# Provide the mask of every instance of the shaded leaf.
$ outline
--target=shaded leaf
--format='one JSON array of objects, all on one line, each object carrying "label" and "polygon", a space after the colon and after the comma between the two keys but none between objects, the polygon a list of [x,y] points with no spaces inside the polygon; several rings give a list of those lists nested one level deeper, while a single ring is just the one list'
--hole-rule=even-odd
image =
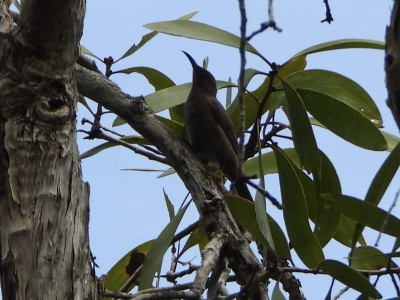
[{"label": "shaded leaf", "polygon": [[[382,118],[376,104],[366,91],[358,84],[352,80],[340,74],[331,71],[323,70],[308,70],[304,71],[301,71],[288,76],[287,80],[298,90],[314,92],[317,101],[319,95],[327,97],[340,102],[344,103],[363,115],[378,127],[382,127]],[[330,115],[334,114],[336,118],[337,113],[332,110]],[[307,109],[309,103],[305,102]],[[323,102],[325,100],[321,99],[318,101]],[[324,124],[320,119],[319,121]]]},{"label": "shaded leaf", "polygon": [[395,237],[400,237],[400,220],[394,216],[383,210],[367,202],[348,196],[339,196],[333,197],[332,195],[328,195],[329,199],[336,208],[344,214],[362,224],[363,225]]},{"label": "shaded leaf", "polygon": [[317,193],[316,210],[315,228],[314,232],[322,246],[326,245],[334,235],[336,231],[338,223],[339,223],[341,214],[329,203],[325,201],[321,194],[341,194],[341,185],[336,171],[333,165],[327,156],[320,150],[319,155],[320,162],[317,170],[313,174],[314,180],[316,184]]},{"label": "shaded leaf", "polygon": [[307,267],[311,268],[315,267],[324,259],[324,255],[320,246],[315,236],[312,232],[309,224],[305,190],[303,186],[300,178],[293,163],[289,159],[282,150],[274,146],[272,147],[276,156],[279,173],[279,178],[282,197],[283,213],[288,235],[292,245],[299,257]]},{"label": "shaded leaf", "polygon": [[289,113],[288,117],[290,122],[295,148],[300,157],[302,163],[307,171],[311,172],[317,167],[319,159],[319,154],[318,149],[313,131],[311,127],[303,101],[301,97],[293,87],[287,82],[282,82],[286,97]]},{"label": "shaded leaf", "polygon": [[[271,228],[269,224],[268,215],[266,212],[266,207],[265,196],[260,193],[257,190],[254,203],[255,207],[254,209],[257,223],[261,233],[266,241],[267,241],[267,244],[272,251],[272,252],[277,253],[276,249],[272,232],[271,233]],[[261,188],[265,189],[263,177],[260,182]]]},{"label": "shaded leaf", "polygon": [[[256,222],[253,221],[256,219],[254,204],[246,199],[230,195],[225,195],[224,198],[232,214],[239,224],[241,224],[254,238],[265,246],[271,249],[271,248],[261,231]],[[285,236],[282,230],[279,226],[273,219],[269,214],[268,219],[269,225],[271,232],[271,237],[273,238],[275,247],[276,254],[281,258],[290,259],[290,252],[288,244]]]},{"label": "shaded leaf", "polygon": [[381,252],[379,249],[369,246],[364,246],[360,247],[355,247],[351,253],[351,267],[355,269],[364,270],[379,270],[387,267],[390,260],[390,257]]},{"label": "shaded leaf", "polygon": [[396,173],[399,167],[400,163],[400,144],[398,144],[392,151],[384,162],[380,168],[372,181],[365,198],[365,201],[370,203],[374,205],[378,205],[383,196]]},{"label": "shaded leaf", "polygon": [[196,245],[199,244],[199,231],[197,227],[190,235],[185,244],[183,248],[181,249],[180,254],[181,255],[187,251],[187,250]]},{"label": "shaded leaf", "polygon": [[148,254],[146,255],[141,272],[141,275],[139,281],[139,290],[150,288],[156,272],[160,269],[162,262],[163,257],[165,253],[169,247],[175,232],[189,204],[188,204],[181,209],[180,209],[176,215],[169,223],[160,234],[155,241]]},{"label": "shaded leaf", "polygon": [[281,291],[279,287],[279,283],[280,282],[276,281],[272,294],[271,300],[284,300],[286,299]]},{"label": "shaded leaf", "polygon": [[387,149],[387,144],[385,139],[377,127],[361,113],[342,102],[327,95],[312,91],[298,89],[299,93],[304,101],[309,112],[328,129],[340,137],[353,144],[366,149],[378,151],[382,151]]},{"label": "shaded leaf", "polygon": [[[245,129],[247,129],[254,124],[257,115],[258,107],[257,101],[261,103],[265,97],[270,96],[262,110],[263,115],[268,109],[279,107],[282,98],[276,95],[284,93],[273,92],[268,95],[270,83],[269,77],[266,77],[262,84],[258,88],[251,92],[251,94],[247,93],[244,94],[245,112]],[[302,57],[293,59],[284,64],[278,71],[279,77],[285,79],[289,75],[304,69],[306,65],[305,57]],[[227,110],[231,117],[232,122],[237,130],[240,128],[240,110],[239,99],[237,96]],[[278,77],[275,77],[274,85],[281,81],[279,81]],[[254,72],[249,71],[249,78]]]},{"label": "shaded leaf", "polygon": [[[144,260],[150,249],[154,243],[153,239],[138,246],[129,252],[125,255],[108,271],[106,276],[104,280],[104,285],[106,289],[111,291],[118,292],[121,288],[135,272],[138,268],[142,266]],[[136,283],[131,286],[129,290],[133,288]]]},{"label": "shaded leaf", "polygon": [[366,295],[377,299],[383,298],[380,294],[375,288],[367,279],[367,278],[357,271],[346,265],[337,261],[331,260],[324,260],[319,266],[320,269],[328,274],[345,285]]}]

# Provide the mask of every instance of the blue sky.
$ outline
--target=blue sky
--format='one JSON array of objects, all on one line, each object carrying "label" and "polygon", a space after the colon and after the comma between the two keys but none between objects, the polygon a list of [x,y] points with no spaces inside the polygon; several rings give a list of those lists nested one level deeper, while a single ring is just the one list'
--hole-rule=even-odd
[{"label": "blue sky", "polygon": [[[98,275],[104,274],[120,257],[139,244],[157,236],[169,220],[163,197],[163,188],[177,208],[187,192],[177,176],[171,176],[157,180],[157,173],[144,173],[120,171],[127,168],[166,168],[123,149],[113,149],[82,161],[84,178],[91,185],[91,217],[90,230],[92,251],[100,267]],[[299,1],[282,0],[274,2],[275,21],[283,29],[282,33],[267,31],[254,38],[251,43],[268,59],[279,64],[284,62],[299,51],[316,44],[337,39],[359,38],[383,41],[390,14],[392,0],[330,1],[334,22],[330,25],[320,22],[325,16],[325,8],[322,1],[303,0]],[[148,23],[175,19],[190,12],[199,11],[193,20],[206,23],[239,35],[239,16],[237,2],[224,0],[183,1],[123,0],[112,2],[101,0],[88,0],[84,33],[82,44],[100,57],[119,57],[134,43],[138,43],[143,35],[149,32],[143,25]],[[185,83],[191,80],[191,66],[180,50],[188,51],[199,64],[204,57],[209,56],[209,69],[217,79],[237,78],[239,71],[239,55],[236,49],[210,43],[160,34],[135,54],[114,66],[113,70],[136,66],[149,66],[162,71],[178,84]],[[359,83],[374,99],[382,114],[386,131],[398,136],[398,131],[385,103],[386,95],[383,66],[383,51],[371,50],[343,50],[312,55],[308,58],[308,69],[328,69],[345,75]],[[336,167],[345,194],[363,198],[371,180],[388,153],[368,151],[349,144],[325,130],[315,129],[318,145],[330,158]],[[150,94],[154,90],[141,75],[116,75],[111,78],[126,92],[134,96]],[[327,277],[321,278],[311,275],[300,276],[307,299],[320,299],[328,290],[330,281]],[[260,23],[267,20],[267,1],[248,1],[248,33],[258,29]],[[332,242],[326,249],[326,257],[345,261],[348,249]],[[386,195],[381,206],[387,209],[394,198],[398,180],[398,175]],[[258,58],[248,53],[248,67],[267,71],[266,65]],[[95,146],[99,142],[83,140],[84,135],[78,134],[81,153]],[[278,182],[275,176],[267,176],[267,185],[273,194],[279,196]],[[193,206],[184,219],[185,225],[197,220],[197,214]],[[387,280],[384,297],[395,296],[395,291]],[[383,239],[380,244],[386,252],[392,245],[390,239]],[[368,243],[373,244],[377,235],[374,231],[367,235]],[[103,125],[109,126],[113,119],[111,115],[104,118]],[[356,293],[347,293],[340,299],[353,299]],[[88,117],[84,108],[80,107],[79,118]],[[128,127],[120,127],[124,134],[133,134]],[[270,209],[271,214],[278,219],[280,213],[275,209]],[[223,103],[224,97],[222,92],[219,97]],[[399,215],[396,208],[393,213]]]}]

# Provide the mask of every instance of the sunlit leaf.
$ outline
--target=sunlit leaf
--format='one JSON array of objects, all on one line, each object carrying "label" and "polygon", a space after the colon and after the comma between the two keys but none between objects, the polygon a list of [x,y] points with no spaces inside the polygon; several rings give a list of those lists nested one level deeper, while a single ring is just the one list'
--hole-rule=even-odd
[{"label": "sunlit leaf", "polygon": [[[141,48],[148,42],[158,34],[158,32],[154,31],[147,34],[142,37],[140,42],[136,45],[137,44],[134,44],[118,59],[114,62],[118,62],[118,61],[131,55]],[[194,12],[189,14],[188,14],[181,17],[180,20],[188,20],[192,18],[198,12]]]},{"label": "sunlit leaf", "polygon": [[88,49],[85,47],[81,45],[80,46],[80,50],[82,54],[85,54],[93,57],[99,60],[100,61],[102,61],[102,59],[101,59]]},{"label": "sunlit leaf", "polygon": [[326,51],[346,49],[358,49],[356,48],[370,49],[385,50],[385,43],[383,42],[370,40],[360,39],[342,39],[340,40],[336,40],[319,44],[313,46],[303,50],[295,55],[294,57],[302,56],[310,54],[315,53]]},{"label": "sunlit leaf", "polygon": [[[240,46],[240,38],[237,36],[224,30],[217,28],[207,24],[192,21],[182,20],[176,20],[172,21],[165,21],[161,22],[151,23],[144,25],[148,29],[167,34],[189,38],[199,40],[207,41],[216,43],[237,48],[241,47]],[[262,57],[262,56],[251,44],[247,43],[245,49],[245,50]]]}]

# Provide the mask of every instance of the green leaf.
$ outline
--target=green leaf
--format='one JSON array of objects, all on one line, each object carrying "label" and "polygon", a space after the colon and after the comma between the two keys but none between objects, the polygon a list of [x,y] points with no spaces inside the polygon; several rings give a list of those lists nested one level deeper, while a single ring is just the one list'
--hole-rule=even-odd
[{"label": "green leaf", "polygon": [[285,92],[289,113],[288,117],[290,122],[294,145],[303,165],[308,172],[312,171],[317,167],[319,159],[319,154],[316,142],[302,98],[297,92],[288,82],[282,81],[283,87]]},{"label": "green leaf", "polygon": [[[399,167],[400,163],[400,144],[398,144],[392,151],[380,168],[372,181],[365,198],[365,202],[367,202],[373,205],[377,206],[380,202],[388,187],[396,173]],[[365,227],[361,224],[357,224],[356,230],[354,233],[353,242],[357,241],[359,237],[363,231]]]},{"label": "green leaf", "polygon": [[197,227],[190,235],[181,251],[180,250],[180,255],[181,255],[189,249],[198,244],[199,244],[199,231]]},{"label": "green leaf", "polygon": [[376,150],[383,150],[387,149],[387,144],[385,139],[380,131],[376,127],[381,126],[382,122],[380,114],[371,98],[359,85],[347,78],[333,72],[317,70],[309,70],[311,71],[298,72],[287,77],[287,81],[293,85],[301,96],[308,111],[323,125],[334,133],[346,140],[354,144],[367,149]]},{"label": "green leaf", "polygon": [[381,132],[385,138],[388,145],[388,147],[387,151],[392,151],[400,142],[400,138],[391,134],[388,133],[381,130]]},{"label": "green leaf", "polygon": [[[207,41],[216,43],[237,48],[241,47],[240,46],[240,38],[233,34],[221,29],[202,23],[184,20],[175,20],[171,21],[166,21],[146,24],[144,27],[161,33],[184,37],[193,39]],[[247,43],[245,49],[245,50],[258,56],[261,57],[263,56],[249,43]]]},{"label": "green leaf", "polygon": [[170,220],[172,220],[175,215],[175,212],[174,207],[172,203],[169,198],[164,189],[163,188],[164,199],[166,203],[167,208],[169,215]]},{"label": "green leaf", "polygon": [[129,74],[133,73],[137,73],[143,75],[155,89],[156,91],[159,90],[170,87],[175,85],[175,83],[167,76],[161,72],[155,69],[147,67],[133,67],[125,69],[113,72],[113,74],[120,73]]},{"label": "green leaf", "polygon": [[363,225],[392,236],[396,237],[400,237],[400,220],[394,216],[383,210],[367,202],[348,196],[335,196],[329,195],[327,201],[331,201],[332,205],[333,205],[340,211],[344,214],[362,224]]},{"label": "green leaf", "polygon": [[[239,224],[241,224],[256,240],[260,242],[269,249],[271,248],[267,240],[262,233],[256,222],[253,222],[256,218],[254,203],[242,198],[230,195],[225,195],[224,198],[232,214]],[[269,214],[267,217],[271,233],[271,238],[273,238],[276,253],[280,258],[290,259],[290,252],[289,247],[284,234],[282,230],[279,226]]]},{"label": "green leaf", "polygon": [[334,238],[341,243],[346,246],[350,248],[352,247],[353,235],[354,234],[357,222],[350,218],[342,214],[340,217],[340,219],[335,232]]},{"label": "green leaf", "polygon": [[82,54],[85,54],[93,57],[99,60],[100,61],[102,61],[102,59],[101,59],[88,49],[85,47],[81,45],[80,46],[80,50]]},{"label": "green leaf", "polygon": [[157,178],[160,178],[168,176],[176,173],[174,169],[175,168],[170,168],[166,170],[161,173]]},{"label": "green leaf", "polygon": [[[261,159],[263,167],[264,175],[278,173],[278,171],[275,154],[273,152],[270,152],[262,154]],[[255,157],[246,161],[244,164],[244,175],[250,177],[255,176],[260,179],[259,168],[259,158]],[[283,149],[284,152],[295,165],[300,168],[300,160],[298,155],[294,148],[289,148],[287,149]]]},{"label": "green leaf", "polygon": [[347,105],[329,96],[312,91],[298,90],[303,99],[308,111],[320,122],[328,129],[345,140],[353,144],[366,149],[378,151],[382,151],[387,149],[387,144],[385,139],[379,129],[369,120],[359,112]]},{"label": "green leaf", "polygon": [[169,247],[178,226],[189,204],[188,204],[181,209],[180,209],[176,215],[169,223],[160,234],[155,241],[148,254],[146,255],[141,272],[141,275],[139,281],[139,290],[143,290],[149,288],[151,288],[155,273],[160,269],[162,262],[163,257],[165,253]]},{"label": "green leaf", "polygon": [[154,31],[142,36],[141,40],[138,45],[134,44],[119,58],[114,62],[117,62],[131,55],[141,48],[148,42],[158,34],[159,33]]},{"label": "green leaf", "polygon": [[335,194],[333,195],[341,194],[341,185],[336,171],[333,165],[327,156],[321,151],[319,154],[320,160],[319,167],[313,174],[314,180],[316,183],[317,194],[316,217],[315,222],[316,226],[314,231],[321,245],[323,246],[327,244],[335,234],[341,215],[330,203],[325,201],[320,195],[325,194]]},{"label": "green leaf", "polygon": [[[286,78],[297,90],[308,92],[306,91],[314,92],[317,100],[319,95],[324,96],[324,98],[331,98],[333,100],[341,102],[352,108],[367,118],[378,127],[382,127],[382,118],[378,109],[374,101],[362,87],[352,80],[344,76],[334,72],[323,70],[307,70],[294,73]],[[335,111],[331,111],[331,117],[333,114],[336,118],[337,113]],[[309,103],[305,102],[307,109]],[[318,101],[323,102],[323,98]],[[319,121],[324,124],[320,119]]]},{"label": "green leaf", "polygon": [[357,271],[346,265],[337,261],[331,260],[324,260],[319,266],[320,269],[328,274],[345,285],[366,295],[374,298],[375,299],[379,299],[383,297],[380,294],[375,288],[367,279],[367,278]]},{"label": "green leaf", "polygon": [[[266,209],[265,196],[263,195],[259,192],[257,192],[255,198],[255,215],[259,230],[260,229],[261,233],[267,242],[272,252],[276,253],[276,249],[271,228],[269,224],[268,215],[266,212]],[[261,187],[265,189],[265,186],[262,184]],[[260,182],[263,183],[263,180]]]},{"label": "green leaf", "polygon": [[384,162],[380,168],[372,181],[368,191],[365,198],[365,201],[370,203],[374,205],[378,205],[383,196],[396,173],[400,165],[400,142],[392,151]]},{"label": "green leaf", "polygon": [[[118,292],[121,288],[128,280],[142,265],[144,260],[150,249],[154,245],[154,240],[150,240],[136,247],[121,258],[107,273],[107,275],[104,280],[104,285],[106,289],[111,291]],[[133,283],[128,290],[128,291],[132,289],[137,283]]]},{"label": "green leaf", "polygon": [[[270,109],[274,109],[278,107],[281,101],[280,97],[276,97],[277,92],[273,92],[269,89],[270,83],[269,77],[266,77],[262,84],[255,90],[250,93],[245,93],[244,97],[245,109],[245,129],[247,129],[253,125],[256,119],[258,110],[258,103],[268,96],[268,99],[262,110],[263,114]],[[306,65],[306,61],[304,57],[293,59],[284,64],[278,71],[279,77],[284,79],[289,75],[304,69]],[[227,110],[236,129],[240,128],[240,110],[239,99],[237,96],[232,104],[228,108]],[[248,71],[249,74],[245,77],[247,84],[250,80],[252,75],[256,71]],[[274,83],[275,86],[279,81],[276,76]]]},{"label": "green leaf", "polygon": [[[80,159],[85,159],[92,156],[97,154],[104,150],[117,146],[121,146],[121,145],[115,142],[106,142],[104,143],[99,145],[87,151],[80,155]],[[129,144],[149,145],[149,142],[144,138],[140,136],[126,136],[119,139],[119,140]]]},{"label": "green leaf", "polygon": [[272,294],[271,300],[284,300],[286,299],[281,291],[279,287],[279,281],[276,281]]},{"label": "green leaf", "polygon": [[[148,42],[158,34],[158,32],[154,31],[143,36],[141,40],[138,45],[134,44],[118,59],[114,62],[117,62],[131,55],[141,48]],[[181,17],[180,20],[188,20],[192,18],[198,12],[194,12],[189,14],[188,14]]]},{"label": "green leaf", "polygon": [[[192,83],[182,84],[183,85],[174,86],[160,90],[146,96],[145,99],[147,103],[152,109],[155,114],[164,110],[186,102],[186,100],[191,88]],[[217,81],[217,87],[218,89],[233,85],[228,82],[222,81]]]},{"label": "green leaf", "polygon": [[385,50],[385,43],[383,42],[370,40],[360,39],[342,39],[340,40],[336,40],[315,45],[309,48],[303,50],[295,55],[294,57],[302,56],[310,54],[315,53],[334,50],[349,49],[355,49],[359,48],[370,49]]},{"label": "green leaf", "polygon": [[351,255],[351,267],[355,269],[362,270],[379,270],[387,267],[390,260],[390,256],[383,253],[378,249],[370,246],[364,246],[360,247],[357,247],[352,250]]},{"label": "green leaf", "polygon": [[309,224],[305,190],[302,184],[302,180],[299,176],[295,166],[285,154],[284,152],[275,146],[272,147],[276,156],[279,173],[279,178],[282,197],[283,213],[288,235],[292,245],[299,257],[307,267],[312,268],[316,267],[324,258],[324,255],[320,246],[315,236],[312,232]]}]

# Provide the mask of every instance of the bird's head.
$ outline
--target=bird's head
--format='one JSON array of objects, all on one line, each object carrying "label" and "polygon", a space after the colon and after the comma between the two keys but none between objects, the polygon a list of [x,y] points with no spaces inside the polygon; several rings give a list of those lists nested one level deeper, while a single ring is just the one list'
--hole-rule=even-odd
[{"label": "bird's head", "polygon": [[186,52],[182,51],[187,57],[189,60],[192,66],[193,70],[193,78],[192,89],[199,89],[203,91],[204,92],[216,95],[217,90],[216,83],[214,76],[208,71],[202,67],[198,66],[194,59]]}]

